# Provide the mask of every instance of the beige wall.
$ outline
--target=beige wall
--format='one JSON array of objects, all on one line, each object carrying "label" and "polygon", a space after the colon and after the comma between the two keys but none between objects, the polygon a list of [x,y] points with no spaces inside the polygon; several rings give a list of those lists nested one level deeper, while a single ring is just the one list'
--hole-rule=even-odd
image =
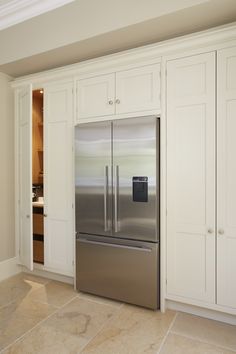
[{"label": "beige wall", "polygon": [[9,84],[10,78],[0,72],[0,262],[15,256],[14,218],[14,120],[13,93]]}]

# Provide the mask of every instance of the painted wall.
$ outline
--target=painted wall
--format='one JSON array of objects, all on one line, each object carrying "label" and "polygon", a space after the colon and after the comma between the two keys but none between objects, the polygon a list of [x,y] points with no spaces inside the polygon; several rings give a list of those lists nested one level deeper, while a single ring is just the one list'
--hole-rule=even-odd
[{"label": "painted wall", "polygon": [[15,256],[14,218],[14,105],[13,92],[9,84],[11,78],[4,74],[0,73],[0,202],[0,262]]}]

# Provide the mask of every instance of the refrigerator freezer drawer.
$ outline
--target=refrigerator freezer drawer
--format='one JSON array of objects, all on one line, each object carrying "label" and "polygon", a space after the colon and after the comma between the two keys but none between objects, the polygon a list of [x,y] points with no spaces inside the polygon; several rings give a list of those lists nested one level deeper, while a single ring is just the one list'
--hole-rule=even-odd
[{"label": "refrigerator freezer drawer", "polygon": [[136,241],[115,239],[106,237],[86,236],[80,237],[77,241],[77,271],[76,282],[78,290],[110,298],[154,309],[159,308],[159,244]]}]

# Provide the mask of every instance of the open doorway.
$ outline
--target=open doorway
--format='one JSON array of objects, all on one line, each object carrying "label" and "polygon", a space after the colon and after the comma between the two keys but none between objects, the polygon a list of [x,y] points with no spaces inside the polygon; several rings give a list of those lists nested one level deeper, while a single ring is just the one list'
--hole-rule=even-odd
[{"label": "open doorway", "polygon": [[33,90],[32,105],[32,158],[32,196],[33,218],[33,262],[44,264],[44,210],[43,187],[43,181],[44,183],[43,174],[43,125],[44,121],[43,112],[43,99],[44,101],[43,89]]}]

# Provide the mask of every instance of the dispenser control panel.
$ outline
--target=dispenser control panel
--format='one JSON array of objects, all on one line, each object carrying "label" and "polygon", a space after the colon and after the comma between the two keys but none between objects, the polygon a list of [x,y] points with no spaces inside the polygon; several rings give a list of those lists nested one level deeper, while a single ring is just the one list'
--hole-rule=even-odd
[{"label": "dispenser control panel", "polygon": [[136,177],[132,177],[133,195],[133,201],[136,202],[148,202],[148,177],[144,176],[134,176]]}]

